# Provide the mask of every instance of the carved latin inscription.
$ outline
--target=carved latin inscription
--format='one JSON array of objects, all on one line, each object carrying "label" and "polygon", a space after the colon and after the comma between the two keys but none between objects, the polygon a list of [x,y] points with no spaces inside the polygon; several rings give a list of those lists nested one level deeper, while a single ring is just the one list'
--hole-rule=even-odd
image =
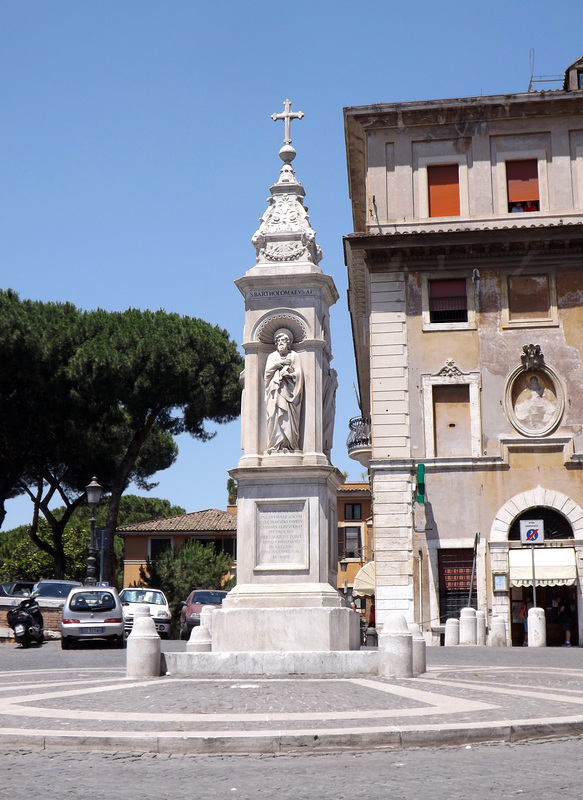
[{"label": "carved latin inscription", "polygon": [[262,568],[283,568],[296,567],[307,568],[306,553],[307,522],[304,502],[292,503],[277,503],[261,504],[257,506],[257,567]]}]

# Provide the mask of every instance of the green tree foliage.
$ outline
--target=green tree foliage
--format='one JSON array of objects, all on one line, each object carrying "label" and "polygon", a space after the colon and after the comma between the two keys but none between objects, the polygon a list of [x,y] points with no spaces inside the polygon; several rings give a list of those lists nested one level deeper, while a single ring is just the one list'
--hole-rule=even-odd
[{"label": "green tree foliage", "polygon": [[[239,414],[241,357],[226,332],[202,321],[167,313],[132,310],[114,314],[100,310],[82,313],[69,304],[47,304],[20,300],[14,292],[0,292],[0,471],[0,525],[3,518],[4,500],[25,492],[33,503],[32,521],[27,531],[34,544],[53,558],[55,578],[65,575],[64,530],[78,508],[85,503],[84,487],[95,474],[108,493],[107,552],[112,555],[113,532],[117,526],[122,495],[132,481],[141,488],[154,488],[148,478],[172,464],[178,452],[173,436],[184,431],[205,442],[215,434],[205,431],[205,420],[223,424]],[[47,539],[38,535],[40,515],[45,518],[53,534]],[[50,509],[58,498],[65,510],[57,517]],[[113,558],[108,558],[104,577],[113,577]]]},{"label": "green tree foliage", "polygon": [[[22,526],[0,534],[0,582],[11,580],[35,580],[52,577],[54,564],[52,558],[47,552],[32,546],[28,534],[27,526]],[[65,571],[63,576],[67,579],[84,580],[86,576],[91,511],[86,505],[76,509],[64,532]],[[162,518],[185,513],[184,509],[178,506],[173,506],[168,500],[152,497],[144,497],[133,495],[126,495],[121,499],[119,522],[120,526],[156,518]],[[114,546],[119,568],[112,580],[118,588],[122,588],[123,578],[124,541],[122,537],[114,536]],[[107,503],[96,509],[96,529],[104,528],[107,514]],[[47,523],[41,520],[39,524],[39,537],[50,542],[51,531]],[[52,510],[52,514],[58,519],[66,510],[62,507]]]},{"label": "green tree foliage", "polygon": [[181,601],[185,600],[191,591],[196,588],[205,589],[229,589],[234,581],[230,581],[228,585],[223,586],[223,582],[232,565],[231,556],[225,551],[217,553],[213,544],[204,544],[197,540],[190,540],[185,542],[181,548],[175,551],[171,549],[165,550],[154,560],[147,559],[146,567],[140,567],[140,578],[144,585],[160,589],[166,594],[174,617],[180,613]]},{"label": "green tree foliage", "polygon": [[[26,526],[22,526],[1,536],[0,559],[0,582],[12,580],[38,580],[52,577],[54,565],[53,559],[45,550],[31,546]],[[89,529],[79,524],[67,526],[63,539],[63,545],[65,560],[64,579],[84,581],[86,575]],[[38,535],[41,540],[50,542],[52,533],[48,524],[42,519],[38,527]]]}]

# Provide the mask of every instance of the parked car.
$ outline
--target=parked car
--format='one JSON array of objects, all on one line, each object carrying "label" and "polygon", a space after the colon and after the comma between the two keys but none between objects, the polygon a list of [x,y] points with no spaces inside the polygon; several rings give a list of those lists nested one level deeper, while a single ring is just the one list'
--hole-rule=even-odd
[{"label": "parked car", "polygon": [[180,615],[179,634],[180,639],[188,639],[194,627],[200,625],[200,619],[201,611],[204,606],[220,607],[227,592],[220,590],[206,590],[196,589],[191,592],[186,601],[182,601],[182,607]]},{"label": "parked car", "polygon": [[12,581],[0,584],[0,596],[7,597],[26,597],[30,595],[35,584],[34,581]]},{"label": "parked car", "polygon": [[153,619],[158,633],[164,639],[170,638],[171,628],[171,613],[167,599],[161,589],[139,588],[124,588],[120,594],[123,613],[125,634],[129,635],[133,626],[135,604],[148,604],[150,608],[150,615]]},{"label": "parked car", "polygon": [[102,639],[110,642],[119,648],[123,648],[125,640],[122,608],[119,596],[116,589],[112,587],[86,586],[82,586],[72,589],[65,601],[63,608],[61,626],[61,646],[64,651],[81,641],[97,639]]},{"label": "parked car", "polygon": [[72,589],[83,585],[80,581],[75,581],[48,579],[42,579],[34,585],[31,595],[40,601],[41,606],[62,607]]}]

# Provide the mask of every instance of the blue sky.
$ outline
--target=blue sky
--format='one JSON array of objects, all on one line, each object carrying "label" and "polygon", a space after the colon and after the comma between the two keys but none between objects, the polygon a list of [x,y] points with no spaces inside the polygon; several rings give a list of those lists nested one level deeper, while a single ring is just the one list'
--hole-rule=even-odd
[{"label": "blue sky", "polygon": [[[524,3],[420,0],[355,2],[346,0],[297,0],[292,3],[255,0],[4,0],[0,4],[0,286],[16,290],[22,298],[72,302],[82,309],[159,308],[201,318],[227,329],[238,343],[242,339],[244,304],[233,282],[255,263],[252,237],[279,169],[284,126],[269,119],[288,96],[306,118],[292,125],[296,173],[307,192],[306,202],[324,257],[321,266],[335,281],[341,297],[332,313],[332,342],[340,382],[333,462],[352,479],[361,479],[362,468],[346,456],[347,420],[358,413],[341,236],[353,230],[347,187],[342,108],[351,105],[527,91],[530,75],[529,50],[535,49],[535,75],[559,74],[583,52],[583,5],[563,0]],[[203,445],[181,436],[178,463],[158,476],[159,485],[152,493],[192,511],[226,505],[227,470],[237,465],[240,453],[239,422],[218,428],[215,439]],[[30,520],[31,505],[24,499],[10,502],[4,530]]]}]

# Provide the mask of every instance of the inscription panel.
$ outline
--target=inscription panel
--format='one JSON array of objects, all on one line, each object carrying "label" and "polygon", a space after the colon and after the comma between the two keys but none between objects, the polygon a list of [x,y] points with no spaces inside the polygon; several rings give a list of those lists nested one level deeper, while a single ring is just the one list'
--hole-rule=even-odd
[{"label": "inscription panel", "polygon": [[306,501],[257,503],[256,569],[270,570],[285,569],[308,569],[308,518]]}]

